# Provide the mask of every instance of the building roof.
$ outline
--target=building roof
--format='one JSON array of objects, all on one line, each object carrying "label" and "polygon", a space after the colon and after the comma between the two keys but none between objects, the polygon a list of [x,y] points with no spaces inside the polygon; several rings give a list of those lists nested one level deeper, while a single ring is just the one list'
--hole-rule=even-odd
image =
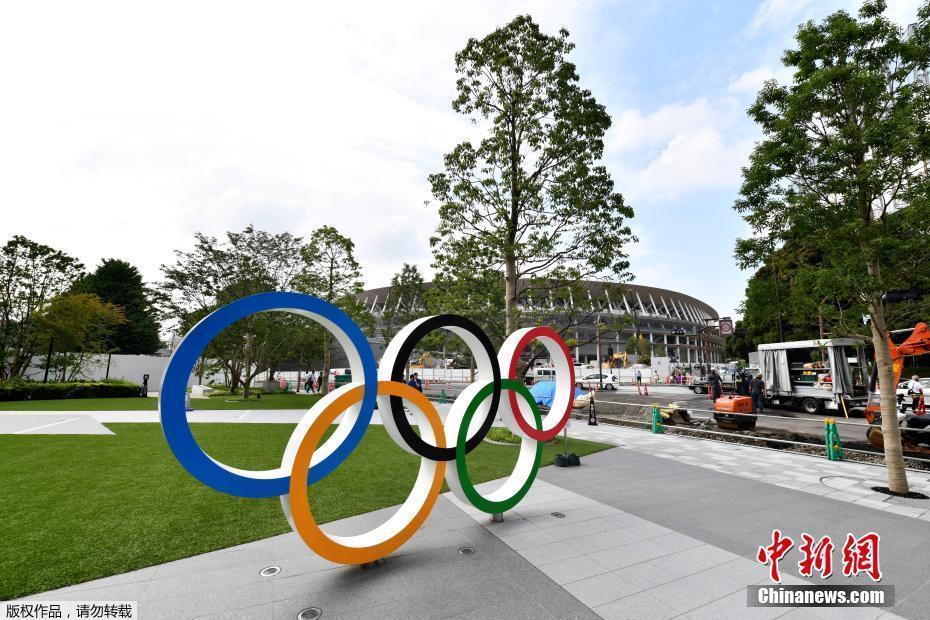
[{"label": "building roof", "polygon": [[[690,323],[703,324],[704,319],[719,319],[717,311],[708,304],[688,295],[667,289],[633,284],[618,284],[600,281],[589,280],[581,282],[593,300],[598,300],[605,305],[605,310],[619,313],[634,314],[640,317],[656,317],[682,321]],[[391,298],[391,286],[366,290],[358,297],[374,314],[383,311],[385,303],[397,303],[398,300]],[[621,292],[618,299],[617,291]],[[427,288],[432,283],[426,283]]]}]

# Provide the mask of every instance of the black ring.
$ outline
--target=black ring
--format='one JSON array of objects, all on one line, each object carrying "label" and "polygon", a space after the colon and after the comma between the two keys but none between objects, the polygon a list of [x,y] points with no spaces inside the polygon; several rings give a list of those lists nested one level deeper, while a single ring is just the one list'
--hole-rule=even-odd
[{"label": "black ring", "polygon": [[[391,380],[405,383],[404,372],[408,361],[415,347],[425,335],[436,329],[448,327],[456,327],[466,330],[478,339],[490,360],[493,376],[493,389],[489,411],[478,433],[466,442],[465,453],[470,452],[481,443],[489,431],[497,414],[502,389],[500,367],[492,343],[485,333],[472,321],[460,315],[444,314],[430,317],[416,326],[398,350],[391,373]],[[441,448],[429,444],[415,433],[405,414],[402,397],[390,396],[391,413],[398,431],[412,450],[422,457],[435,461],[453,461],[456,457],[456,446]]]}]

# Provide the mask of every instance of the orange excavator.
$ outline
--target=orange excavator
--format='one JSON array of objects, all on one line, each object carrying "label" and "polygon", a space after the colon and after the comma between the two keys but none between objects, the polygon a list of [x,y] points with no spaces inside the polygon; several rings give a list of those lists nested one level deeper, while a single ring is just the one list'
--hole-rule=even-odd
[{"label": "orange excavator", "polygon": [[[926,323],[920,322],[913,329],[897,330],[889,332],[890,353],[893,366],[894,380],[890,386],[880,386],[880,389],[889,389],[894,391],[900,380],[903,368],[904,358],[908,356],[917,356],[930,353],[930,328]],[[903,418],[899,416],[902,438],[902,449],[906,452],[930,455],[930,432],[915,432],[915,430],[930,427],[930,415],[919,415],[915,412],[911,414],[902,414]],[[869,424],[881,425],[881,411],[879,394],[876,389],[877,364],[873,364],[869,389],[869,402],[865,410],[865,417]],[[880,450],[884,449],[883,435],[880,428],[870,427],[866,433],[871,444]]]}]

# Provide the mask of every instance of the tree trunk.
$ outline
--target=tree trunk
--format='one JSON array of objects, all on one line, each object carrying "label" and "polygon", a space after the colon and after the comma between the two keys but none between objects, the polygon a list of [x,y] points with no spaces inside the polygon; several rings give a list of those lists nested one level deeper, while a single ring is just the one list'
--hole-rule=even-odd
[{"label": "tree trunk", "polygon": [[[891,491],[897,493],[908,493],[908,486],[902,448],[900,430],[898,426],[894,374],[882,302],[874,300],[867,303],[871,319],[870,325],[880,388],[881,426],[883,437],[885,461],[888,474],[888,486]],[[869,265],[869,271],[873,272],[873,266]]]},{"label": "tree trunk", "polygon": [[246,347],[244,367],[244,374],[245,378],[242,395],[243,400],[248,400],[250,395],[250,389],[251,379],[250,375],[252,366],[252,334],[250,333],[246,335]]},{"label": "tree trunk", "polygon": [[329,385],[329,380],[331,361],[331,350],[330,335],[328,331],[324,330],[322,335],[323,351],[323,366],[320,380],[320,393],[324,395],[328,393]]},{"label": "tree trunk", "polygon": [[515,258],[509,255],[505,260],[505,336],[508,336],[517,330],[517,278]]}]

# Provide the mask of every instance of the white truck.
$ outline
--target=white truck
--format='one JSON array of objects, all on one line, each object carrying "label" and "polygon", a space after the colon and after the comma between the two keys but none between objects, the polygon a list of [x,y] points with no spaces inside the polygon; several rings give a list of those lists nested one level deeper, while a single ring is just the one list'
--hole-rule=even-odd
[{"label": "white truck", "polygon": [[760,344],[757,352],[749,354],[750,366],[758,367],[762,373],[766,388],[766,401],[776,405],[796,406],[806,413],[815,414],[825,409],[843,411],[855,407],[864,407],[868,401],[865,340],[854,338],[826,339]]}]

